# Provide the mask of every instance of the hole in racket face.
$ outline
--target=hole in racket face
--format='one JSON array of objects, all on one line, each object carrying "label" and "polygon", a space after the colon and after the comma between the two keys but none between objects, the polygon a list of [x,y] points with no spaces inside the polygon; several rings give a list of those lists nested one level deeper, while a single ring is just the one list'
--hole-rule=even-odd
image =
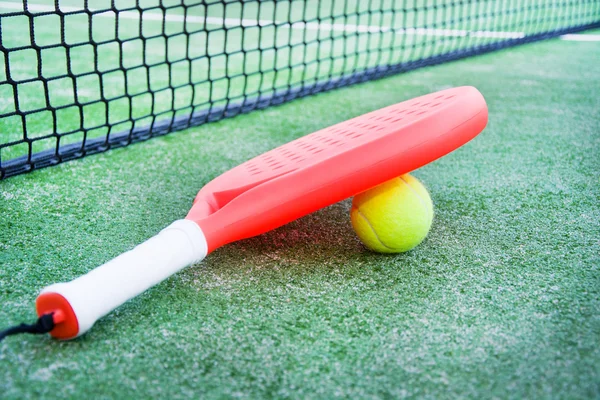
[{"label": "hole in racket face", "polygon": [[425,117],[452,102],[456,96],[452,93],[438,94],[425,96],[418,99],[397,104],[341,123],[324,129],[298,139],[255,158],[241,165],[253,178],[262,179],[268,174],[279,173],[300,168],[313,162],[318,158],[337,154],[347,149],[391,133],[400,125],[406,125]]}]

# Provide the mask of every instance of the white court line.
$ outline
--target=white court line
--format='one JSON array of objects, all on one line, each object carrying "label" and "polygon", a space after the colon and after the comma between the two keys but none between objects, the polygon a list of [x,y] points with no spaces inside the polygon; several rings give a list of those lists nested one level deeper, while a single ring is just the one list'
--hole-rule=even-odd
[{"label": "white court line", "polygon": [[[141,18],[146,20],[195,23],[230,27],[275,26],[297,30],[311,30],[353,32],[392,32],[398,35],[431,36],[444,37],[468,37],[518,39],[526,36],[524,32],[484,31],[474,31],[451,29],[419,28],[405,28],[395,29],[388,27],[384,27],[364,25],[354,25],[319,23],[314,22],[306,23],[302,22],[288,23],[269,20],[259,20],[197,16],[165,15],[154,12],[143,12]],[[600,41],[600,35],[589,35],[570,34],[561,36],[562,40],[577,41]],[[28,4],[27,9],[33,12],[56,12],[56,7],[36,4]],[[0,2],[0,8],[23,11],[23,3],[9,2]],[[117,13],[120,18],[140,21],[140,13],[127,11]],[[80,7],[61,6],[60,11],[65,12],[75,12],[85,10]],[[93,15],[97,17],[115,18],[116,14],[112,10]],[[97,10],[87,9],[93,12]]]},{"label": "white court line", "polygon": [[592,34],[567,34],[561,36],[561,39],[570,41],[574,41],[591,42],[600,41],[600,35]]}]

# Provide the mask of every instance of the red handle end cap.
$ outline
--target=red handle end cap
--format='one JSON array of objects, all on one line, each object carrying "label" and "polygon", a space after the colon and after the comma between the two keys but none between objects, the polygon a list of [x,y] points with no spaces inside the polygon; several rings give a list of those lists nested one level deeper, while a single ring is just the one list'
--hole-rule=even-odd
[{"label": "red handle end cap", "polygon": [[45,314],[54,313],[53,319],[55,324],[54,328],[50,333],[51,336],[58,339],[70,339],[76,337],[79,332],[79,326],[77,318],[69,302],[61,295],[57,293],[49,292],[40,294],[36,300],[36,308],[38,316],[41,316]]}]

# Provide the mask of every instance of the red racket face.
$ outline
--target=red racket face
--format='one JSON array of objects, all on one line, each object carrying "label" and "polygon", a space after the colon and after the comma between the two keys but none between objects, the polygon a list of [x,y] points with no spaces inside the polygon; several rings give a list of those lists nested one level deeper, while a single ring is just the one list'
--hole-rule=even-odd
[{"label": "red racket face", "polygon": [[[208,233],[209,245],[212,231],[216,229],[220,232],[214,240],[216,246],[266,231],[315,210],[370,188],[393,177],[410,171],[434,160],[462,145],[480,132],[487,122],[487,110],[484,99],[475,88],[461,87],[431,94],[390,106],[329,127],[293,141],[252,159],[228,171],[207,184],[198,194],[188,218],[196,221]],[[252,222],[252,218],[258,218],[265,223]]]}]

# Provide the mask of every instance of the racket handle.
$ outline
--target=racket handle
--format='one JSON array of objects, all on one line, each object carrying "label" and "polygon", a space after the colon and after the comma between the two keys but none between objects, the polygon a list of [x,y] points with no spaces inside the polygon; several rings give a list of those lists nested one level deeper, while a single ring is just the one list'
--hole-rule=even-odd
[{"label": "racket handle", "polygon": [[65,316],[63,321],[57,324],[50,334],[56,338],[67,339],[77,337],[88,331],[97,320],[130,299],[138,295],[187,266],[204,258],[207,253],[207,243],[203,232],[195,222],[188,220],[178,220],[147,241],[71,282],[54,284],[43,289],[36,302],[38,315],[53,313]]}]

